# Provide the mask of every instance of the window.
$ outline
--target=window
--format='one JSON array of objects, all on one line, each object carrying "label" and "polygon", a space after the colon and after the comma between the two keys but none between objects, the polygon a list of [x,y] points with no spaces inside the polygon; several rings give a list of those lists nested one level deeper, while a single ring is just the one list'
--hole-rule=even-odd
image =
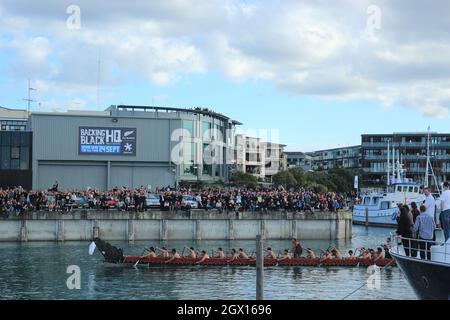
[{"label": "window", "polygon": [[20,150],[20,170],[28,170],[29,168],[29,151],[28,147],[21,147]]},{"label": "window", "polygon": [[364,202],[364,205],[369,205],[370,203],[370,197],[365,197],[364,200],[363,204]]},{"label": "window", "polygon": [[414,187],[412,186],[410,186],[408,192],[413,192]]},{"label": "window", "polygon": [[387,201],[382,201],[380,207],[381,210],[389,209],[389,202]]},{"label": "window", "polygon": [[1,151],[0,156],[0,161],[1,161],[0,165],[0,169],[5,170],[11,169],[10,168],[10,147],[6,146],[2,146],[0,150]]},{"label": "window", "polygon": [[397,192],[402,192],[402,187],[401,186],[397,186]]},{"label": "window", "polygon": [[195,135],[194,134],[194,121],[188,120],[183,120],[182,123],[182,128],[188,131],[191,138],[192,136],[192,139]]},{"label": "window", "polygon": [[11,159],[19,159],[20,157],[20,147],[11,147]]},{"label": "window", "polygon": [[211,123],[203,121],[201,122],[202,128],[202,136],[205,137],[209,137],[210,135]]}]

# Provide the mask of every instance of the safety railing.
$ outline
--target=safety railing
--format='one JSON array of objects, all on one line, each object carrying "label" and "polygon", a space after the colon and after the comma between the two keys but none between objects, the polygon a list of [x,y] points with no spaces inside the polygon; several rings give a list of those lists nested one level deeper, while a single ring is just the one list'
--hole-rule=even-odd
[{"label": "safety railing", "polygon": [[391,241],[391,246],[390,251],[395,254],[409,257],[414,259],[423,260],[446,263],[450,264],[450,241],[444,242],[432,240],[428,240],[416,238],[411,238],[403,237],[392,232],[390,237]]}]

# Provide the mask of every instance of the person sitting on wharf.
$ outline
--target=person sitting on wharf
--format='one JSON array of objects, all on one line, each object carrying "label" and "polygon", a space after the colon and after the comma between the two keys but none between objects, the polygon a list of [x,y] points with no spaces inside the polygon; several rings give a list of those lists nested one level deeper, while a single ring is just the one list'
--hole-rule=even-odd
[{"label": "person sitting on wharf", "polygon": [[242,248],[239,248],[239,258],[242,259],[249,259],[249,257],[248,256]]},{"label": "person sitting on wharf", "polygon": [[178,253],[176,249],[172,249],[172,257],[165,262],[165,263],[169,263],[175,260],[176,259],[180,259],[181,257]]},{"label": "person sitting on wharf", "polygon": [[315,253],[314,252],[311,248],[307,248],[306,251],[307,253],[306,258],[315,259],[316,257]]},{"label": "person sitting on wharf", "polygon": [[217,258],[221,258],[221,259],[225,258],[225,255],[222,248],[220,247],[216,250],[214,250],[212,251],[217,253]]},{"label": "person sitting on wharf", "polygon": [[157,257],[154,247],[150,247],[148,250],[148,254],[140,257],[141,258],[155,258]]},{"label": "person sitting on wharf", "polygon": [[187,248],[189,252],[187,257],[195,259],[197,258],[197,255],[193,247],[185,247]]},{"label": "person sitting on wharf", "polygon": [[236,249],[232,248],[231,251],[231,256],[229,260],[227,260],[227,262],[231,262],[238,259],[239,257],[239,253],[237,253]]},{"label": "person sitting on wharf", "polygon": [[160,248],[162,249],[157,248],[157,250],[161,252],[162,253],[158,256],[166,258],[169,257],[169,253],[167,248],[165,247]]},{"label": "person sitting on wharf", "polygon": [[287,250],[284,250],[284,252],[281,258],[277,259],[278,262],[285,261],[283,260],[288,260],[292,259],[291,255],[289,254],[289,250],[285,249]]},{"label": "person sitting on wharf", "polygon": [[201,259],[195,263],[198,264],[203,263],[205,260],[210,259],[209,255],[207,254],[205,250],[202,250],[200,255],[199,256]]},{"label": "person sitting on wharf", "polygon": [[271,247],[268,247],[267,250],[264,250],[268,253],[267,254],[266,258],[275,259],[277,259],[277,257],[275,253],[273,252]]}]

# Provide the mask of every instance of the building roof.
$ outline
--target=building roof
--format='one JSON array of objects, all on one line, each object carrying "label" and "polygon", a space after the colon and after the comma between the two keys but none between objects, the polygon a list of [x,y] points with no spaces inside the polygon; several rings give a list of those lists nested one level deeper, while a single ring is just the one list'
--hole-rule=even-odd
[{"label": "building roof", "polygon": [[361,145],[355,145],[351,146],[341,147],[335,148],[325,149],[313,151],[312,153],[315,153],[327,151],[332,151],[348,149],[361,148]]},{"label": "building roof", "polygon": [[147,106],[125,105],[113,105],[109,107],[104,111],[111,111],[115,110],[120,111],[120,110],[131,111],[154,112],[160,112],[158,111],[167,112],[182,112],[187,113],[200,114],[212,117],[217,118],[223,121],[228,121],[236,125],[242,125],[242,123],[236,120],[232,120],[228,117],[222,114],[213,111],[206,108],[200,108],[200,107],[188,109],[188,108],[165,107],[157,106]]},{"label": "building roof", "polygon": [[28,114],[27,110],[23,109],[13,109],[0,106],[0,118],[9,119],[22,119],[26,120],[28,118]]}]

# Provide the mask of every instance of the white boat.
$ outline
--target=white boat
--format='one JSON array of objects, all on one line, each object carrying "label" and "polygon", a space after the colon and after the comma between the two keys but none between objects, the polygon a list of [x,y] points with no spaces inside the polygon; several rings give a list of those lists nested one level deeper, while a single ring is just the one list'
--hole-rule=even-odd
[{"label": "white boat", "polygon": [[385,193],[369,193],[360,195],[361,203],[354,206],[353,211],[353,224],[366,224],[366,219],[369,226],[383,226],[390,227],[397,226],[398,203],[405,203],[409,205],[413,202],[416,202],[418,208],[425,199],[424,195],[420,193],[420,184],[410,181],[403,182],[400,182],[389,185]]}]

